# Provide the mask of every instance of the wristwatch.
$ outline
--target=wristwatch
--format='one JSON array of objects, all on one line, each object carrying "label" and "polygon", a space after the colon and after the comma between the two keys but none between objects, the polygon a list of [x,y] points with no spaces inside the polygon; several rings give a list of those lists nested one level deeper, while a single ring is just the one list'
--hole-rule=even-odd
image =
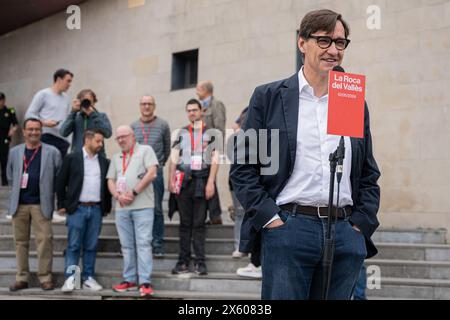
[{"label": "wristwatch", "polygon": [[134,188],[132,191],[132,192],[135,197],[139,195],[138,194]]}]

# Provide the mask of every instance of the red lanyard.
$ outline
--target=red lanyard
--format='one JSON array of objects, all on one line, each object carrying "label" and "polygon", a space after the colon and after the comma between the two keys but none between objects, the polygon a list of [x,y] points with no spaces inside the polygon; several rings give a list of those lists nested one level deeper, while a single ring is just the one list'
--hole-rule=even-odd
[{"label": "red lanyard", "polygon": [[191,152],[195,152],[198,151],[196,147],[198,147],[200,141],[200,144],[202,139],[203,133],[203,123],[200,129],[200,132],[197,138],[197,141],[195,142],[194,143],[193,127],[192,125],[189,126],[189,130],[191,142]]},{"label": "red lanyard", "polygon": [[25,154],[23,156],[24,169],[24,173],[27,173],[29,166],[36,156],[39,151],[41,147],[41,145],[39,145],[34,151],[30,159],[31,160],[27,160]]},{"label": "red lanyard", "polygon": [[148,139],[150,135],[150,133],[151,125],[149,124],[148,132],[145,131],[145,126],[142,120],[141,122],[141,128],[144,139],[144,143],[147,145],[148,143]]},{"label": "red lanyard", "polygon": [[127,153],[125,152],[122,153],[122,160],[123,158],[122,165],[122,176],[125,176],[125,174],[134,152],[134,148],[135,146],[134,144],[130,150],[130,155],[128,163],[126,161],[126,157]]}]

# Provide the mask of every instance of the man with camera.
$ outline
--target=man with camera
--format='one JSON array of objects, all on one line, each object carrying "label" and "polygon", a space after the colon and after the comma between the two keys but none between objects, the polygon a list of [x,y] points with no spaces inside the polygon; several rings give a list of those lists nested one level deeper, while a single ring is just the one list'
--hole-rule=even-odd
[{"label": "man with camera", "polygon": [[[84,144],[83,139],[84,132],[89,129],[90,130],[94,129],[102,131],[104,138],[110,138],[112,134],[112,129],[111,124],[106,114],[101,112],[98,112],[94,105],[98,102],[96,94],[90,89],[84,89],[79,92],[76,99],[72,102],[72,111],[62,125],[59,133],[64,137],[68,137],[73,132],[72,147],[72,152],[81,152]],[[104,145],[99,153],[105,155]]]}]

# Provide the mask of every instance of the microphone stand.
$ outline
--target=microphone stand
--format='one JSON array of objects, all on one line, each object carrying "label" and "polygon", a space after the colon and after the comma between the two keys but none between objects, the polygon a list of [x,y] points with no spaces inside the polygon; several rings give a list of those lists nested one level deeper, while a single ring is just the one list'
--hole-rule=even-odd
[{"label": "microphone stand", "polygon": [[331,275],[334,255],[335,247],[335,228],[332,228],[332,213],[334,192],[335,175],[337,171],[337,179],[338,187],[336,213],[334,224],[337,222],[337,212],[339,204],[340,183],[342,178],[343,168],[343,161],[345,157],[345,150],[344,137],[341,136],[339,145],[335,152],[329,155],[330,169],[330,176],[329,197],[327,221],[327,225],[325,237],[324,252],[322,262],[323,271],[322,294],[322,300],[327,300],[331,281]]}]

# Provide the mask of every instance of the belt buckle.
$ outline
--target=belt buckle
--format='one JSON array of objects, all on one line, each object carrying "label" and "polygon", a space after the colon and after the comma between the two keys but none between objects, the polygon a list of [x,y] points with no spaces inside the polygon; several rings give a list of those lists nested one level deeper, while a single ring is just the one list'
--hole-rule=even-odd
[{"label": "belt buckle", "polygon": [[322,207],[317,207],[317,215],[319,219],[327,219],[328,217],[328,215],[322,216],[320,213],[320,208]]}]

